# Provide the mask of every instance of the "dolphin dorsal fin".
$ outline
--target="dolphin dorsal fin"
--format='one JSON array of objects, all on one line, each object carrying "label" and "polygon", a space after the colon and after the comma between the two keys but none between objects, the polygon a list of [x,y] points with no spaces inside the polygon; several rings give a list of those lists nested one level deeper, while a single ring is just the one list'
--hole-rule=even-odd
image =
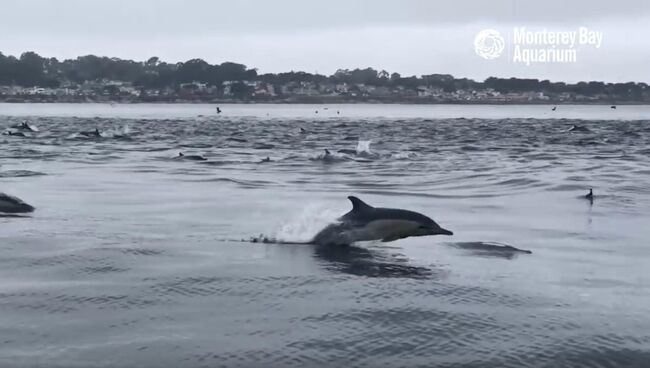
[{"label": "dolphin dorsal fin", "polygon": [[358,198],[354,196],[348,196],[348,198],[351,202],[353,207],[351,212],[357,212],[372,208],[373,207],[369,205],[364,202]]}]

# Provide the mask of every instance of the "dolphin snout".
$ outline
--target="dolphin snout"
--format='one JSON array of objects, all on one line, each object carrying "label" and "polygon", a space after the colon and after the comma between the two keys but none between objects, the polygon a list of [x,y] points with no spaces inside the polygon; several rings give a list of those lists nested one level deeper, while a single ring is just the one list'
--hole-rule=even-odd
[{"label": "dolphin snout", "polygon": [[442,228],[441,228],[434,230],[435,232],[435,234],[444,235],[453,235],[453,232]]},{"label": "dolphin snout", "polygon": [[27,213],[32,212],[36,209],[34,207],[28,204],[24,203],[20,205],[20,212]]}]

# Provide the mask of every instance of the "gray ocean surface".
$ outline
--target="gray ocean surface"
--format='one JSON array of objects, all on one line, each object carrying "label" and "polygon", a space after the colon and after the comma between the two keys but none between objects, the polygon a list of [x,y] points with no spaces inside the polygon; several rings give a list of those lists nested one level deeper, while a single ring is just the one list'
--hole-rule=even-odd
[{"label": "gray ocean surface", "polygon": [[[40,129],[24,137],[0,135],[0,191],[14,195],[38,208],[30,217],[0,217],[0,367],[610,367],[649,367],[650,359],[650,106],[560,106],[553,112],[551,106],[373,105],[221,105],[221,115],[210,105],[0,104],[0,128],[26,121]],[[410,209],[428,215],[455,235],[401,239],[390,243],[370,242],[347,248],[248,242],[261,235],[288,242],[309,240],[316,232],[351,208],[346,196],[354,194],[371,205]],[[207,157],[204,162],[175,158],[180,152]],[[532,251],[529,255],[503,250],[503,244]],[[100,129],[102,137],[83,137],[79,132]],[[592,204],[583,197],[592,186],[596,197]]]}]

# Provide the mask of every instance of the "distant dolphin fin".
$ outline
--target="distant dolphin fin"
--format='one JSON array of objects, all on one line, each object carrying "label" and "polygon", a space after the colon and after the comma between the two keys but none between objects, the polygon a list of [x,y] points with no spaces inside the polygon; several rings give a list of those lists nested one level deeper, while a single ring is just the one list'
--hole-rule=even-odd
[{"label": "distant dolphin fin", "polygon": [[364,202],[358,198],[354,196],[348,196],[348,198],[351,202],[353,207],[351,212],[357,212],[372,208],[373,207],[369,205]]}]

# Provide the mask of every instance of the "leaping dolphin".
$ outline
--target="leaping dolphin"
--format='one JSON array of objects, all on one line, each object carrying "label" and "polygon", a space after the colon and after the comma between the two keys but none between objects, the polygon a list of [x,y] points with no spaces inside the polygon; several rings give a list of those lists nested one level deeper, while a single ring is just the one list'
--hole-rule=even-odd
[{"label": "leaping dolphin", "polygon": [[26,131],[37,132],[38,130],[38,128],[29,124],[25,119],[24,121],[19,124],[12,125],[11,128],[16,129],[20,131]]},{"label": "leaping dolphin", "polygon": [[404,238],[415,236],[442,235],[454,235],[452,232],[441,227],[431,218],[416,212],[402,209],[380,208],[371,206],[354,196],[347,197],[352,203],[353,209],[338,219],[339,223],[331,224],[317,234],[310,243],[321,245],[348,245],[358,241],[380,240],[384,243]]}]

